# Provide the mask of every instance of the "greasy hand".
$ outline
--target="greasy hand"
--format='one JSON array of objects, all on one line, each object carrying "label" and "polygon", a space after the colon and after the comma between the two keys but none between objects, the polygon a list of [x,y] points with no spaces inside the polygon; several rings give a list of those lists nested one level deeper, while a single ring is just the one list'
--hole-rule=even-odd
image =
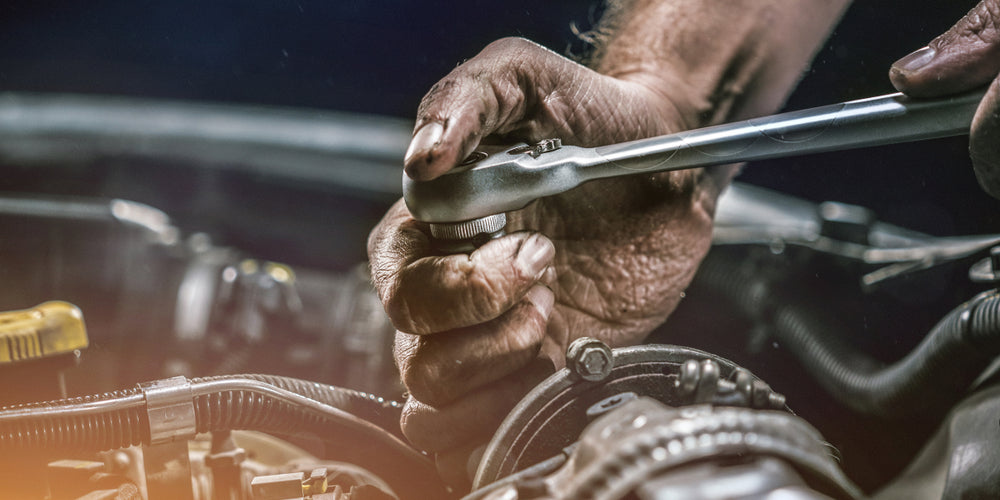
[{"label": "greasy hand", "polygon": [[976,113],[970,135],[970,151],[976,176],[981,186],[994,197],[1000,198],[1000,79],[996,78],[1000,70],[1000,0],[983,0],[948,31],[930,42],[927,46],[897,61],[890,70],[890,79],[897,89],[910,95],[921,97],[940,96],[969,90],[989,84],[989,88]]},{"label": "greasy hand", "polygon": [[[470,255],[436,255],[430,247],[425,224],[413,220],[402,202],[397,202],[368,239],[374,283],[397,330],[395,356],[409,395],[402,420],[403,432],[418,448],[437,453],[440,468],[462,474],[471,449],[486,442],[508,411],[533,386],[562,365],[568,342],[582,336],[597,337],[615,347],[639,342],[673,310],[710,243],[711,217],[718,188],[702,171],[685,171],[589,183],[566,194],[541,200],[509,216],[508,235],[485,244]],[[406,174],[423,181],[443,174],[472,152],[484,138],[531,142],[556,136],[568,144],[595,146],[682,130],[688,111],[655,92],[633,75],[601,75],[523,39],[506,39],[495,42],[435,85],[420,104],[414,137],[405,160]]]}]

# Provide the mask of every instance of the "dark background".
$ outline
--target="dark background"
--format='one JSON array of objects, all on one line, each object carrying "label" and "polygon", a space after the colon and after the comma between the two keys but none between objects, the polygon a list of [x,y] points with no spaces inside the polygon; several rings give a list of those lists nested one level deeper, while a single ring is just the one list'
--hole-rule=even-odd
[{"label": "dark background", "polygon": [[[320,108],[410,118],[424,92],[442,75],[497,37],[514,35],[529,37],[559,52],[583,50],[570,29],[571,22],[586,30],[599,15],[598,1],[416,2],[384,1],[171,1],[44,1],[0,6],[0,86],[1,90],[118,94],[176,99]],[[965,141],[957,139],[770,162],[749,167],[740,179],[817,200],[836,200],[872,206],[883,219],[937,234],[997,231],[996,204],[977,189],[964,153]],[[892,92],[886,75],[889,64],[948,28],[974,3],[920,0],[907,2],[856,2],[824,48],[788,105],[791,109]]]}]

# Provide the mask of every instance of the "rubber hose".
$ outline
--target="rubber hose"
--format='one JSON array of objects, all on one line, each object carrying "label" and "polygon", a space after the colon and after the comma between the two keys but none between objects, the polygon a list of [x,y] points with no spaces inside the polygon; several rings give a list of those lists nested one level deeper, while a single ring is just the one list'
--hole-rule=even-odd
[{"label": "rubber hose", "polygon": [[[422,493],[437,497],[443,495],[444,489],[431,462],[390,433],[348,413],[348,408],[359,409],[387,406],[398,414],[398,405],[371,400],[361,393],[284,377],[257,375],[233,375],[190,380],[197,433],[243,429],[262,431],[283,436],[303,437],[315,442],[326,442],[328,454],[369,469],[387,481],[405,498],[419,498]],[[150,443],[145,397],[139,388],[102,395],[12,406],[0,408],[0,452],[11,449],[85,450],[96,451]],[[252,384],[262,384],[334,407],[337,412],[298,406],[254,388]],[[213,384],[232,388],[224,390],[210,390]]]},{"label": "rubber hose", "polygon": [[[257,392],[251,388],[242,388],[237,385],[241,380],[260,382],[319,401],[337,402],[344,397],[358,399],[354,396],[330,386],[281,377],[234,375],[191,380],[192,391],[196,394],[194,400],[197,432],[244,429],[263,431],[283,437],[305,438],[309,442],[326,444],[323,456],[358,465],[372,472],[387,482],[401,498],[444,498],[445,490],[432,462],[402,441],[386,431],[358,418],[336,418],[328,413],[321,413]],[[232,390],[206,390],[222,381],[231,381],[237,384]]]},{"label": "rubber hose", "polygon": [[260,381],[282,389],[288,390],[345,411],[376,425],[398,437],[403,438],[399,424],[403,405],[398,402],[382,398],[369,393],[288,377],[257,374],[244,374],[242,375],[223,375],[191,380],[196,381],[249,379]]},{"label": "rubber hose", "polygon": [[[144,442],[149,442],[149,429],[144,397],[139,389],[134,389],[74,398],[70,398],[54,401],[13,405],[0,408],[0,417],[14,413],[29,412],[33,414],[45,413],[43,418],[0,419],[0,448],[19,448],[23,449],[54,448],[73,450],[101,450],[126,447]],[[92,407],[94,411],[84,411]]]},{"label": "rubber hose", "polygon": [[[68,449],[113,449],[149,442],[149,426],[141,389],[131,389],[97,395],[43,402],[13,405],[0,408],[0,415],[14,411],[48,410],[54,415],[41,422],[24,419],[12,421],[0,421],[0,442],[3,446],[28,447],[50,447]],[[298,394],[345,411],[375,424],[398,436],[401,405],[366,393],[287,377],[251,374],[247,375],[230,375],[193,379],[192,383],[216,380],[232,380],[247,379],[260,381]],[[230,417],[233,422],[244,422],[247,409],[236,406],[228,408],[234,413]],[[99,406],[108,410],[86,412],[78,411],[85,407]],[[64,412],[59,409],[76,408],[76,412]],[[269,411],[269,408],[254,408],[253,411]],[[208,414],[203,409],[199,415]],[[218,410],[211,415],[218,416]]]},{"label": "rubber hose", "polygon": [[[14,412],[47,411],[49,416],[42,421],[27,419],[0,420],[0,444],[5,447],[48,447],[66,449],[111,449],[149,442],[148,420],[142,391],[137,388],[89,396],[0,407],[0,416]],[[352,414],[379,426],[395,435],[399,435],[400,404],[365,393],[287,377],[247,374],[192,379],[192,383],[226,380],[248,379],[263,382],[301,395]],[[226,407],[229,422],[240,424],[250,422],[246,409],[237,405]],[[217,419],[223,409],[216,405],[214,413],[207,412],[207,401],[196,401],[196,413],[204,418],[209,415]],[[235,403],[252,400],[249,395],[243,395]],[[270,411],[270,407],[253,407],[252,411]],[[89,406],[93,411],[80,411]]]},{"label": "rubber hose", "polygon": [[887,366],[843,343],[844,335],[824,321],[814,306],[799,303],[799,299],[781,293],[763,279],[737,264],[715,259],[702,268],[695,281],[727,297],[747,316],[771,324],[773,334],[823,388],[839,402],[863,414],[892,418],[921,414],[927,416],[940,415],[961,398],[975,379],[985,370],[1000,351],[1000,297],[995,293],[984,294],[956,308],[935,325],[921,343],[901,360]]}]

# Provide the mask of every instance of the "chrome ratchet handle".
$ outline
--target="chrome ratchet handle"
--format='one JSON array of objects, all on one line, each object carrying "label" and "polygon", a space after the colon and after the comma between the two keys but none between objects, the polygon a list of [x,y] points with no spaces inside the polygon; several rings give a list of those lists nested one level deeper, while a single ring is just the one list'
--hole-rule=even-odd
[{"label": "chrome ratchet handle", "polygon": [[407,206],[416,219],[443,227],[450,225],[462,228],[469,222],[522,208],[534,200],[564,192],[590,180],[635,174],[667,171],[875,146],[967,134],[977,107],[985,89],[964,94],[936,99],[911,99],[899,93],[790,112],[595,148],[561,146],[557,140],[548,140],[533,146],[521,145],[490,155],[483,154],[473,157],[460,167],[432,181],[418,182],[403,176],[403,193]]},{"label": "chrome ratchet handle", "polygon": [[913,99],[898,93],[779,114],[657,137],[595,148],[594,152],[600,160],[592,166],[596,170],[586,177],[597,178],[613,175],[627,175],[627,171],[665,171],[892,144],[968,134],[973,117],[985,90],[937,99]]}]

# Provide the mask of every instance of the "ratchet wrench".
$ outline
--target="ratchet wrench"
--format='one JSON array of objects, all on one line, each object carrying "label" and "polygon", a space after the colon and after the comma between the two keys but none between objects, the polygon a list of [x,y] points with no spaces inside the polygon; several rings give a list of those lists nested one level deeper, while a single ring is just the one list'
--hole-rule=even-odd
[{"label": "ratchet wrench", "polygon": [[913,99],[897,93],[681,132],[673,134],[593,148],[562,145],[558,139],[549,139],[533,145],[518,145],[495,154],[473,153],[462,165],[431,181],[414,181],[403,174],[403,193],[407,206],[415,219],[430,223],[431,234],[438,240],[455,243],[450,250],[467,249],[473,241],[500,235],[506,223],[505,212],[520,209],[536,199],[561,193],[592,180],[618,176],[667,171],[890,144],[968,134],[971,122],[984,90],[937,99]]}]

